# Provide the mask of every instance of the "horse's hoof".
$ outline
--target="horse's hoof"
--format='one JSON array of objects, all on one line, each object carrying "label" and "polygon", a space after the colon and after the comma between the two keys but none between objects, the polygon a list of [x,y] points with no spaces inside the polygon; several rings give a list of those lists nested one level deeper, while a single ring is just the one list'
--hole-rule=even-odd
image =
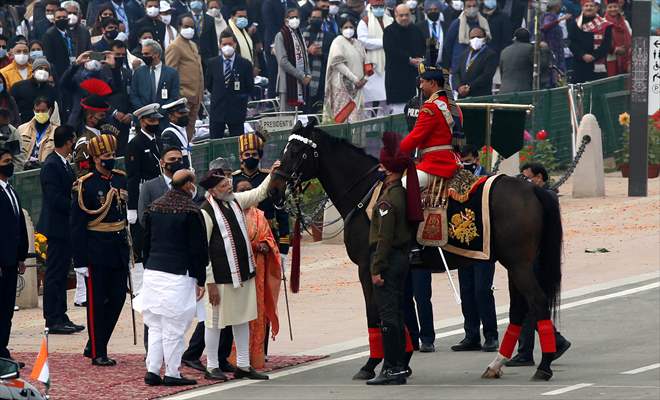
[{"label": "horse's hoof", "polygon": [[487,368],[483,374],[482,374],[481,378],[486,379],[500,379],[503,374],[502,370],[501,368],[497,370],[487,367]]},{"label": "horse's hoof", "polygon": [[353,376],[352,380],[369,380],[375,378],[376,375],[374,371],[364,370],[365,369],[361,369]]},{"label": "horse's hoof", "polygon": [[533,375],[532,380],[535,381],[548,381],[552,378],[553,374],[552,371],[546,371],[539,369],[537,369],[536,373]]}]

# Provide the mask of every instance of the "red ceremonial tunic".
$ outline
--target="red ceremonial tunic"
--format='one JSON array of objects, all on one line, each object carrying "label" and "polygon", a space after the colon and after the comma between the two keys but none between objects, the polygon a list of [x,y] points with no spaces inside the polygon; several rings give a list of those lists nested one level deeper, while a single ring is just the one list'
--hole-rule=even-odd
[{"label": "red ceremonial tunic", "polygon": [[[429,147],[451,145],[452,139],[452,130],[450,125],[453,121],[449,110],[447,97],[435,94],[423,104],[414,128],[400,143],[400,149],[404,152],[412,152],[417,148],[421,151]],[[420,163],[417,165],[417,169],[433,175],[445,178],[451,178],[460,167],[460,159],[452,149],[431,151],[422,155]]]}]

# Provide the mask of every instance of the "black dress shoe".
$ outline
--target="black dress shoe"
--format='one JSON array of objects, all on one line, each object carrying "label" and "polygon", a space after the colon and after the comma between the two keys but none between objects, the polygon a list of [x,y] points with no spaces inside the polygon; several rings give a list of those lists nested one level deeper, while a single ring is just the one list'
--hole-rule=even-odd
[{"label": "black dress shoe", "polygon": [[463,339],[462,341],[455,345],[451,346],[451,350],[454,351],[477,351],[481,350],[481,346],[479,342],[477,342],[471,341],[467,339]]},{"label": "black dress shoe", "polygon": [[571,346],[571,342],[565,339],[558,344],[557,343],[555,355],[553,360],[556,360],[562,356]]},{"label": "black dress shoe", "polygon": [[406,370],[401,370],[393,368],[391,369],[383,369],[380,374],[376,377],[367,381],[366,384],[369,385],[401,385],[406,384]]},{"label": "black dress shoe", "polygon": [[211,370],[206,370],[204,371],[204,375],[206,379],[221,381],[227,381],[228,377],[224,374],[220,368],[215,368]]},{"label": "black dress shoe", "polygon": [[182,358],[182,364],[190,368],[197,370],[201,372],[205,372],[206,371],[206,367],[204,366],[200,360],[183,360]]},{"label": "black dress shoe", "polygon": [[227,362],[220,364],[219,368],[220,368],[222,372],[229,373],[235,373],[237,369],[237,367],[228,362]]},{"label": "black dress shoe", "polygon": [[515,356],[510,360],[506,362],[505,361],[505,366],[510,367],[534,366],[535,364],[534,360],[530,358],[526,358],[519,355],[521,354],[518,354]]},{"label": "black dress shoe", "polygon": [[497,339],[486,339],[483,345],[482,346],[482,351],[487,352],[495,352],[497,351],[499,347],[499,343]]},{"label": "black dress shoe", "polygon": [[158,386],[162,384],[163,382],[160,376],[156,374],[149,372],[147,372],[144,379],[145,384],[149,385],[150,386]]},{"label": "black dress shoe", "polygon": [[361,369],[353,376],[352,380],[368,380],[373,379],[376,375],[374,371],[370,370]]},{"label": "black dress shoe", "polygon": [[435,349],[434,344],[430,343],[431,344],[423,343],[422,343],[419,349],[419,352],[424,353],[430,353],[435,352]]},{"label": "black dress shoe", "polygon": [[116,361],[106,356],[103,356],[92,359],[92,365],[107,367],[110,366],[114,366],[117,364]]},{"label": "black dress shoe", "polygon": [[64,325],[72,328],[77,332],[81,331],[85,329],[85,326],[81,325],[78,325],[69,320],[70,321],[65,322]]},{"label": "black dress shoe", "polygon": [[182,374],[179,378],[164,376],[163,381],[162,381],[164,386],[183,386],[196,385],[197,381],[193,379],[191,379],[185,378]]},{"label": "black dress shoe", "polygon": [[48,328],[49,334],[71,334],[76,332],[78,331],[74,328],[68,325],[64,324],[56,324],[49,327]]},{"label": "black dress shoe", "polygon": [[256,380],[267,380],[269,379],[268,375],[262,374],[256,371],[254,368],[250,367],[247,370],[237,367],[235,373],[234,371],[234,376],[236,379],[240,379],[244,378]]}]

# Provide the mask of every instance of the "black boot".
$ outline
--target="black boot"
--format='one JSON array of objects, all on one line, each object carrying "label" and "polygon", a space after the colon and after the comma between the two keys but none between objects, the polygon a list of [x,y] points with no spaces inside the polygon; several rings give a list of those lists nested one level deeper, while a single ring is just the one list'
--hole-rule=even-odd
[{"label": "black boot", "polygon": [[398,327],[384,326],[380,329],[382,330],[384,355],[385,355],[383,368],[378,376],[365,382],[369,385],[400,385],[406,383],[406,370],[403,366],[403,353],[402,343],[405,343],[405,336],[402,340]]},{"label": "black boot", "polygon": [[375,369],[382,360],[383,359],[377,358],[369,358],[365,365],[361,367],[361,369],[353,376],[352,380],[367,380],[372,379],[376,376]]}]

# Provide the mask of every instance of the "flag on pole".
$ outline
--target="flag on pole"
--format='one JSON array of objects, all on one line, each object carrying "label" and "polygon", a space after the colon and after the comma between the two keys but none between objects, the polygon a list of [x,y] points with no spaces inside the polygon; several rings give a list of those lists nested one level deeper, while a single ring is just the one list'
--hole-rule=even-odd
[{"label": "flag on pole", "polygon": [[48,360],[48,351],[47,338],[44,336],[42,339],[42,344],[38,356],[31,374],[31,378],[39,381],[45,384],[48,389],[50,385],[50,378]]}]

